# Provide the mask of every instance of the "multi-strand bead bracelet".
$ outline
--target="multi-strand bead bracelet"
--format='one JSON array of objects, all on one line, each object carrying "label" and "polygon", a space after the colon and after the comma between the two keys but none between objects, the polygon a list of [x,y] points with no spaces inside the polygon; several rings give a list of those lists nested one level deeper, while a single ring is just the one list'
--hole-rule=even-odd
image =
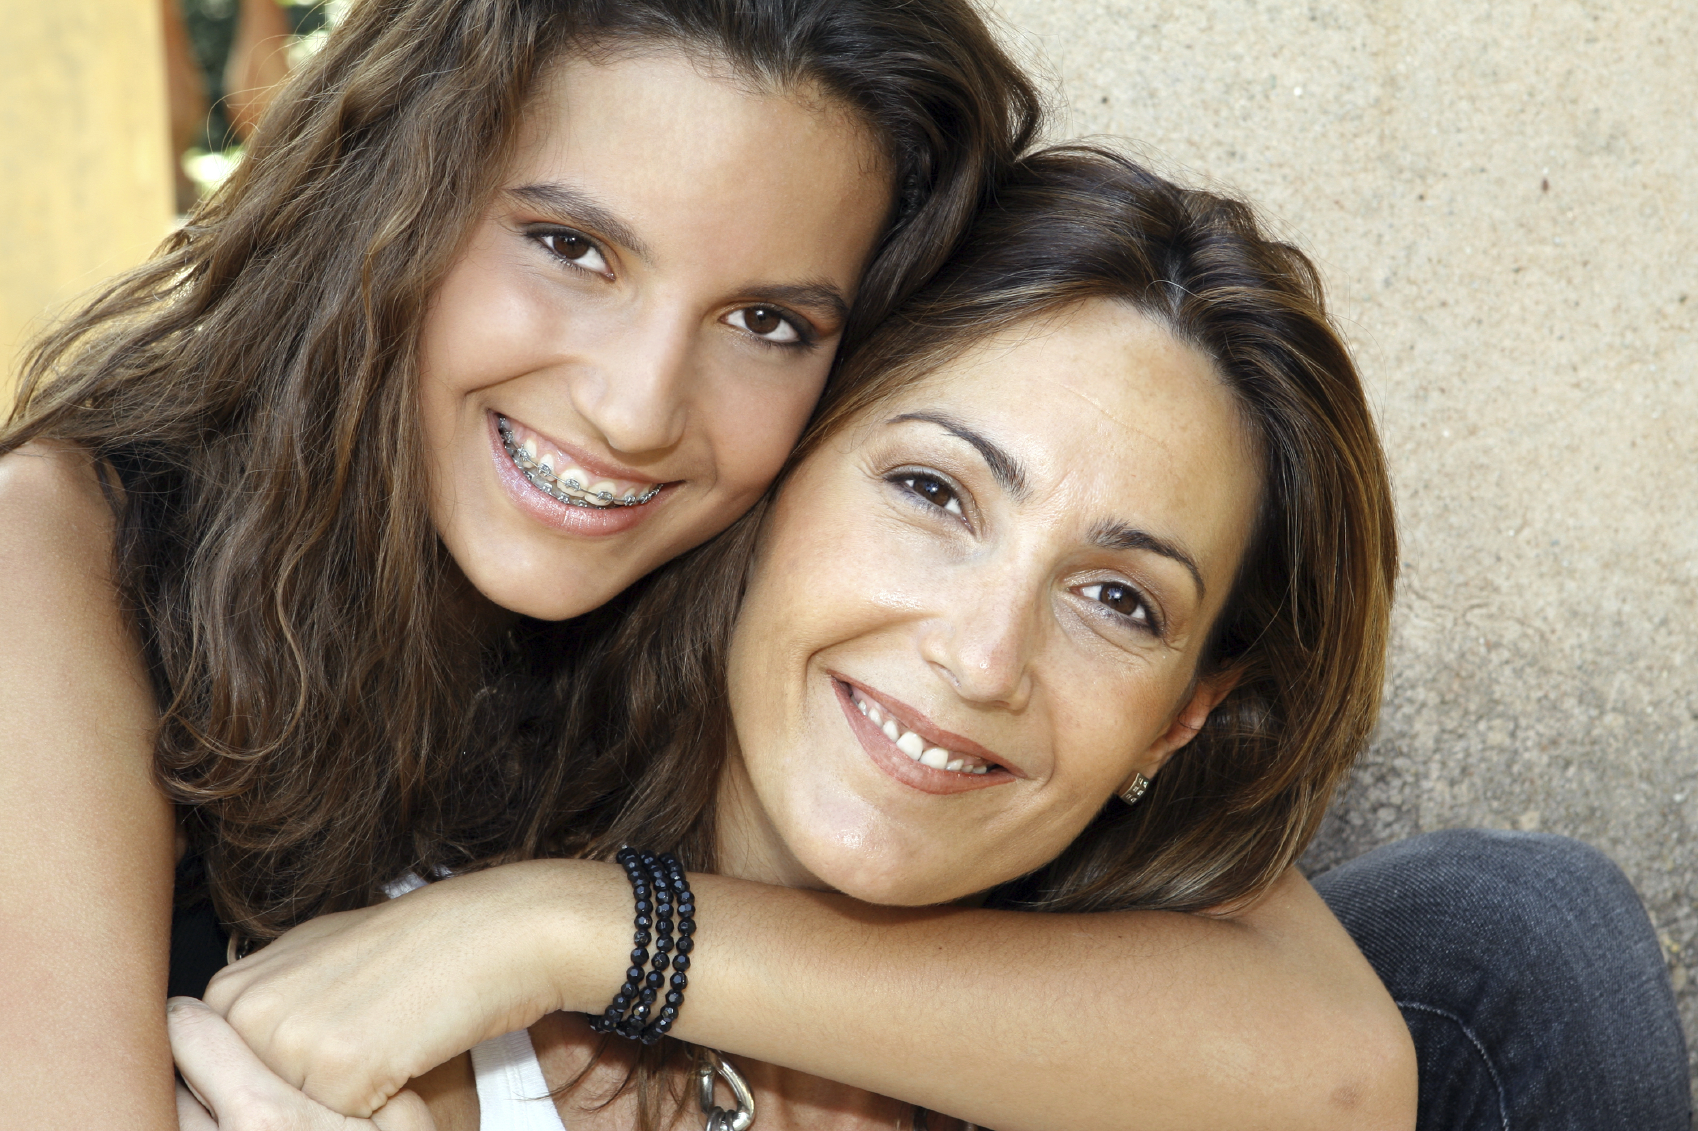
[{"label": "multi-strand bead bracelet", "polygon": [[[635,904],[633,947],[624,982],[602,1015],[591,1019],[591,1028],[653,1045],[672,1028],[683,1003],[695,929],[694,898],[680,863],[669,853],[657,855],[625,847],[614,858],[624,869],[633,889]],[[677,935],[674,939],[673,911],[677,911]],[[648,949],[652,941],[652,960]]]}]

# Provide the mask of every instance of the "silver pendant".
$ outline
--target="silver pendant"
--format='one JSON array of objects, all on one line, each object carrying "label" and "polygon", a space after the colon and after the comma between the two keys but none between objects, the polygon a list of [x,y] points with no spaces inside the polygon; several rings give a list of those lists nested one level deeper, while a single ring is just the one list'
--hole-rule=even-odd
[{"label": "silver pendant", "polygon": [[[704,1131],[747,1131],[754,1121],[755,1111],[752,1094],[746,1082],[731,1064],[711,1050],[703,1050],[705,1056],[697,1070],[700,1105],[707,1119]],[[717,1106],[714,1101],[716,1073],[732,1090],[737,1105],[735,1111],[728,1111]]]}]

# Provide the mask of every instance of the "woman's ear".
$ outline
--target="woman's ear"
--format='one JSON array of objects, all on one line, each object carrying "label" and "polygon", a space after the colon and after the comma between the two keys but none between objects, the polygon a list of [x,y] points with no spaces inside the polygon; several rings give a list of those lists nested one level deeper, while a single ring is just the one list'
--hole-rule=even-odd
[{"label": "woman's ear", "polygon": [[1234,668],[1197,680],[1188,700],[1181,706],[1169,728],[1147,749],[1135,771],[1152,779],[1171,756],[1186,745],[1200,732],[1209,714],[1239,683],[1242,673]]}]

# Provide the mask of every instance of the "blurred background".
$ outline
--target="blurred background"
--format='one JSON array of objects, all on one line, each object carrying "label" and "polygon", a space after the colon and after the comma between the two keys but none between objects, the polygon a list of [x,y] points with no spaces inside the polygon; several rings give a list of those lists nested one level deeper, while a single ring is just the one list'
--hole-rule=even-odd
[{"label": "blurred background", "polygon": [[[1173,176],[1250,195],[1277,230],[1317,258],[1377,409],[1397,488],[1405,556],[1385,708],[1378,736],[1305,863],[1315,869],[1414,832],[1461,825],[1542,830],[1580,837],[1608,851],[1644,893],[1693,1039],[1698,1037],[1698,110],[1698,4],[1675,0],[995,0],[1011,42],[1046,74],[1061,113],[1056,133],[1125,135],[1147,160]],[[180,211],[227,173],[272,84],[318,41],[337,8],[267,0],[0,0],[0,355],[9,359],[61,304],[148,254]]]},{"label": "blurred background", "polygon": [[8,220],[0,229],[0,392],[9,400],[15,360],[25,341],[72,298],[145,257],[180,216],[227,175],[275,88],[293,64],[315,49],[349,0],[0,0],[0,203]]}]

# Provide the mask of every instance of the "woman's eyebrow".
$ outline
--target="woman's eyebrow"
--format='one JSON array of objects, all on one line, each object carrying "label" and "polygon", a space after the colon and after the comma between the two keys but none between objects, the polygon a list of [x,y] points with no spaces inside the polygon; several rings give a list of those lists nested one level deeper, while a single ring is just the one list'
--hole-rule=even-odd
[{"label": "woman's eyebrow", "polygon": [[1090,542],[1103,548],[1113,550],[1142,550],[1152,552],[1178,562],[1188,570],[1195,584],[1200,600],[1205,596],[1206,586],[1194,559],[1181,548],[1144,530],[1119,522],[1107,521],[1099,524],[1092,532]]},{"label": "woman's eyebrow", "polygon": [[916,412],[897,415],[887,422],[893,424],[911,421],[929,422],[942,428],[948,433],[972,445],[979,453],[999,485],[1017,501],[1022,501],[1029,495],[1025,470],[1017,459],[1000,446],[955,418],[944,413]]},{"label": "woman's eyebrow", "polygon": [[583,190],[557,182],[544,182],[506,189],[508,195],[532,206],[574,219],[639,256],[646,261],[653,260],[650,251],[632,227]]}]

